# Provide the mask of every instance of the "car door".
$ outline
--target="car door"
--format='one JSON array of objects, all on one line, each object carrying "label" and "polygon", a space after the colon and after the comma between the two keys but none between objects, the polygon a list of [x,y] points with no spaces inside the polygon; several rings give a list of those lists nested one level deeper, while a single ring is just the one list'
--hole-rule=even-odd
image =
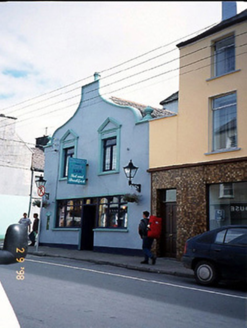
[{"label": "car door", "polygon": [[212,245],[211,250],[213,256],[221,273],[222,277],[233,279],[245,278],[247,275],[247,228],[242,228],[233,227],[228,229],[225,229],[217,233],[215,241]]}]

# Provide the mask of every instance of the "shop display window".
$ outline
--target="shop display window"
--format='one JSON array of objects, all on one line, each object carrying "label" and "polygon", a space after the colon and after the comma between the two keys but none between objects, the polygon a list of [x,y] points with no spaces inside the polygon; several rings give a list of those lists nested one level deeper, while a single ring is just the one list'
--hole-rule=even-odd
[{"label": "shop display window", "polygon": [[228,225],[232,225],[247,224],[247,182],[238,182],[236,183],[230,183],[214,184],[209,186],[209,229],[211,230],[223,226]]}]

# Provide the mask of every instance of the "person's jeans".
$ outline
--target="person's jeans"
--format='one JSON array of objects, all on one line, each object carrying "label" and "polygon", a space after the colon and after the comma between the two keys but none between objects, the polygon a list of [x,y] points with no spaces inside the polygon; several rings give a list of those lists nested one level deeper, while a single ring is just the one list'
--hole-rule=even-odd
[{"label": "person's jeans", "polygon": [[143,250],[145,258],[145,262],[146,260],[148,263],[149,258],[153,258],[154,256],[152,252],[151,251],[152,244],[153,242],[153,238],[145,237],[143,239]]}]

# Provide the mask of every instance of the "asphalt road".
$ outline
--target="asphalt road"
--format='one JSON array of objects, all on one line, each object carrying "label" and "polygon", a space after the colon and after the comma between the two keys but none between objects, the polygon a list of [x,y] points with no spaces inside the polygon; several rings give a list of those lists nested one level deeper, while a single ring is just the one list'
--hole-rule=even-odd
[{"label": "asphalt road", "polygon": [[[7,266],[0,266],[1,283],[12,305],[20,324],[21,328],[92,328],[141,328],[145,327],[152,328],[212,328],[220,326],[226,328],[241,328],[246,327],[247,304],[246,289],[242,289],[237,286],[221,286],[217,288],[204,288],[195,284],[194,279],[169,276],[168,275],[134,271],[121,268],[58,258],[41,258],[33,256],[28,256],[25,262]],[[0,316],[4,315],[0,308]]]}]

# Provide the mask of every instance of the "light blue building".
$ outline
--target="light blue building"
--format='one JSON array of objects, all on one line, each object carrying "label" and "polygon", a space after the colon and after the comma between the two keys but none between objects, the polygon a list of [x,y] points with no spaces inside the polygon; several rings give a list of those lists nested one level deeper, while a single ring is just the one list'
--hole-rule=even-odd
[{"label": "light blue building", "polygon": [[[171,113],[163,109],[156,109],[133,103],[113,97],[109,100],[103,99],[100,94],[99,87],[100,82],[96,73],[95,81],[82,87],[81,101],[75,114],[63,125],[56,130],[45,150],[45,165],[44,176],[46,181],[46,191],[49,195],[49,206],[42,209],[41,223],[40,244],[61,247],[74,248],[80,250],[94,250],[106,252],[125,253],[139,253],[141,249],[141,240],[138,234],[138,226],[144,210],[150,211],[151,191],[150,175],[147,171],[149,167],[149,120],[161,116],[170,116]],[[136,184],[141,184],[141,192],[137,191],[135,187],[129,184],[123,169],[131,161],[139,168],[132,182]],[[123,195],[135,193],[139,196],[139,203],[127,202]]]}]

